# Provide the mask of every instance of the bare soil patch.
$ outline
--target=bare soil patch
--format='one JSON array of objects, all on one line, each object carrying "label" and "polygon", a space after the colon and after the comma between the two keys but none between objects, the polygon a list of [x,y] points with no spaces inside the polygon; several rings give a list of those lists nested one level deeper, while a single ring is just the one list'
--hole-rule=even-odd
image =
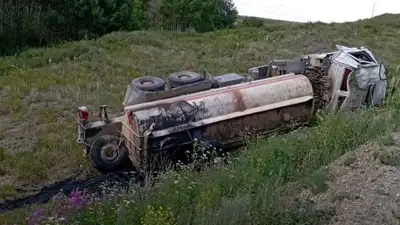
[{"label": "bare soil patch", "polygon": [[319,210],[332,212],[334,215],[328,223],[330,225],[351,225],[400,224],[400,150],[400,133],[396,133],[382,141],[368,144],[344,155],[325,168],[328,170],[326,182],[327,186],[326,190],[314,195],[309,188],[300,194],[300,199],[314,202]]}]

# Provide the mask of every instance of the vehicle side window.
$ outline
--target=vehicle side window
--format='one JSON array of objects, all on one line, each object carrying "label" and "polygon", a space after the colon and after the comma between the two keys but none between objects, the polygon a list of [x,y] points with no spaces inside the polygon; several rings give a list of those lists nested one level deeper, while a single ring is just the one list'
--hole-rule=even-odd
[{"label": "vehicle side window", "polygon": [[355,52],[349,53],[353,56],[360,60],[365,61],[360,63],[362,64],[366,64],[366,62],[374,62],[373,58],[367,53],[364,51],[358,51],[360,52]]}]

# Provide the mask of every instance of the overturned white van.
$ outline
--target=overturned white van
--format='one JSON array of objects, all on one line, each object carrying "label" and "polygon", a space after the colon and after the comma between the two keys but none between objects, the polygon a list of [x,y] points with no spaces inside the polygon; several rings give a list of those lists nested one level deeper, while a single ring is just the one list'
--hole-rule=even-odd
[{"label": "overturned white van", "polygon": [[332,82],[332,91],[331,100],[328,106],[328,109],[333,110],[337,108],[347,110],[354,108],[359,108],[365,106],[374,106],[382,103],[387,91],[387,71],[384,65],[378,62],[370,50],[364,47],[358,48],[351,48],[339,45],[337,45],[338,51],[333,52],[329,56],[331,63],[328,72]]}]

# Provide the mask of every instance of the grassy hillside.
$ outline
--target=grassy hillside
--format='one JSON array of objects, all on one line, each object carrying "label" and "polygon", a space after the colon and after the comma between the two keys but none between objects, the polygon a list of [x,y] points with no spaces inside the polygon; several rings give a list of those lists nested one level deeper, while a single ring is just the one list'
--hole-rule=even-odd
[{"label": "grassy hillside", "polygon": [[[354,46],[367,46],[389,66],[391,76],[395,76],[400,66],[400,47],[398,46],[400,34],[400,15],[385,15],[379,17],[354,23],[336,24],[311,23],[305,24],[284,22],[266,23],[261,29],[251,28],[241,28],[202,34],[140,31],[128,33],[119,32],[110,34],[96,40],[68,43],[50,48],[33,49],[14,57],[0,58],[0,198],[6,198],[25,194],[38,189],[42,185],[68,177],[79,172],[84,174],[94,172],[88,162],[83,158],[80,146],[75,144],[75,107],[79,105],[88,105],[92,115],[96,115],[99,104],[108,104],[112,116],[122,111],[122,102],[128,82],[135,77],[143,75],[165,76],[172,72],[182,70],[190,70],[201,71],[204,67],[213,74],[232,72],[245,73],[249,67],[261,64],[274,58],[292,58],[308,52],[328,51],[334,49],[335,44]],[[379,134],[368,136],[361,134],[364,141]],[[357,141],[346,147],[351,147],[360,141]],[[359,132],[364,132],[361,125]]]}]

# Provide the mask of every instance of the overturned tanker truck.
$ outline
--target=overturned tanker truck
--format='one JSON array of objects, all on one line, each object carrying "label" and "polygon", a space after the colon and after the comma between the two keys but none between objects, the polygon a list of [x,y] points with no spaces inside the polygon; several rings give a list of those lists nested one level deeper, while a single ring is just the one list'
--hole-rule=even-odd
[{"label": "overturned tanker truck", "polygon": [[251,68],[247,77],[233,73],[212,77],[207,71],[203,75],[192,72],[177,72],[170,75],[167,82],[158,77],[146,76],[134,79],[128,87],[124,101],[124,115],[112,119],[108,118],[105,105],[100,108],[100,121],[89,122],[89,109],[84,106],[78,107],[78,143],[84,145],[84,155],[89,157],[97,169],[104,171],[114,171],[129,163],[139,170],[146,169],[160,153],[171,153],[179,149],[190,149],[197,140],[212,146],[227,150],[240,146],[243,142],[242,132],[265,135],[272,132],[308,124],[318,109],[333,111],[375,106],[381,104],[386,94],[387,82],[387,72],[384,65],[379,63],[367,48],[351,48],[337,45],[337,51],[320,54],[309,54],[294,60],[274,60],[265,65]]}]

